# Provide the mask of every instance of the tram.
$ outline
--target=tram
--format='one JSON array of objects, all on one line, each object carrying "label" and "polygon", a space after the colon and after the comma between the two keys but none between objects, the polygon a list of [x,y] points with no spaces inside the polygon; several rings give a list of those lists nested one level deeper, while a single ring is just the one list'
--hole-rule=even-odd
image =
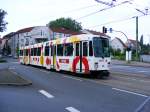
[{"label": "tram", "polygon": [[47,69],[53,69],[57,71],[62,71],[60,70],[66,71],[83,74],[90,74],[95,75],[99,74],[101,76],[109,76],[110,53],[109,48],[109,38],[106,36],[87,34],[82,34],[80,35],[75,35],[68,37],[62,38],[58,38],[54,40],[47,41],[42,43],[38,43],[36,44],[23,47],[20,47],[19,52],[19,62],[22,64],[29,65],[33,65],[43,67]]}]

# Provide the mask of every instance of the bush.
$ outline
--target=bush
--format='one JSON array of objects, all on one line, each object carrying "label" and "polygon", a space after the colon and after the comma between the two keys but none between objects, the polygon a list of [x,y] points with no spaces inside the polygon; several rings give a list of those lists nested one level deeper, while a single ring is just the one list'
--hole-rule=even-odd
[{"label": "bush", "polygon": [[0,59],[0,63],[2,63],[7,62],[7,61],[1,58]]}]

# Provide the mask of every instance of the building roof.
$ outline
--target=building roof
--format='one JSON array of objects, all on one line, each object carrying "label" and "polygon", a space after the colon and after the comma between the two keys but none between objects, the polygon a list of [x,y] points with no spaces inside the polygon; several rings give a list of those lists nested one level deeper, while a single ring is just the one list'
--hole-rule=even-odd
[{"label": "building roof", "polygon": [[116,40],[117,38],[119,42],[125,47],[127,47],[125,44],[120,38],[116,37]]},{"label": "building roof", "polygon": [[85,30],[95,35],[106,35],[103,33],[99,32],[87,29]]},{"label": "building roof", "polygon": [[3,35],[3,39],[8,39],[12,37],[15,33],[16,32],[12,32],[8,34],[4,36]]},{"label": "building roof", "polygon": [[[132,43],[135,47],[136,45],[136,40],[130,39],[128,39],[130,43]],[[138,40],[138,44],[139,46],[139,42]]]},{"label": "building roof", "polygon": [[49,28],[54,32],[55,32],[67,34],[77,35],[80,34],[85,34],[82,32],[77,32],[73,31],[63,28]]},{"label": "building roof", "polygon": [[24,28],[17,31],[16,33],[24,33],[29,32],[35,27],[27,27],[29,28]]},{"label": "building roof", "polygon": [[110,37],[104,33],[91,30],[87,29],[85,29],[85,30],[94,35],[95,35],[107,36],[109,39]]}]

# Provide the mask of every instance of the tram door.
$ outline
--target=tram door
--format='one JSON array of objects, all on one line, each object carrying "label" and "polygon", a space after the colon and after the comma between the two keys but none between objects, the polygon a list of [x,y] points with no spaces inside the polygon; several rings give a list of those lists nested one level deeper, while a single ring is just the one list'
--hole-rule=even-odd
[{"label": "tram door", "polygon": [[77,42],[75,47],[76,49],[75,56],[79,58],[79,61],[76,67],[76,71],[81,73],[82,71],[82,42],[80,41],[81,42]]},{"label": "tram door", "polygon": [[53,45],[51,51],[52,49],[53,61],[53,69],[56,69],[56,45]]}]

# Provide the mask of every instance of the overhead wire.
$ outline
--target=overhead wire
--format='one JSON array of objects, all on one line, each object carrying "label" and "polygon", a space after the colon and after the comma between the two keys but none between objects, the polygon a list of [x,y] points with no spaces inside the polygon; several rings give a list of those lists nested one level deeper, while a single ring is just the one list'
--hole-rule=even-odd
[{"label": "overhead wire", "polygon": [[[123,18],[125,19],[116,20],[104,23],[101,24],[88,27],[89,28],[99,27],[102,26],[110,24],[117,23],[129,20],[134,19],[134,18],[138,16],[134,16],[133,17]],[[141,15],[137,17],[141,18],[139,17],[149,16],[150,14],[146,14],[148,15]]]},{"label": "overhead wire", "polygon": [[116,5],[110,6],[112,7],[107,7],[94,12],[88,14],[81,17],[75,19],[77,20],[90,16],[103,11],[113,8],[117,6],[124,5],[122,4],[131,3],[128,1],[124,1]]},{"label": "overhead wire", "polygon": [[97,6],[99,6],[99,4],[95,4],[97,5],[91,5],[87,6],[74,9],[67,11],[63,12],[66,13],[70,13],[83,10],[86,9]]}]

